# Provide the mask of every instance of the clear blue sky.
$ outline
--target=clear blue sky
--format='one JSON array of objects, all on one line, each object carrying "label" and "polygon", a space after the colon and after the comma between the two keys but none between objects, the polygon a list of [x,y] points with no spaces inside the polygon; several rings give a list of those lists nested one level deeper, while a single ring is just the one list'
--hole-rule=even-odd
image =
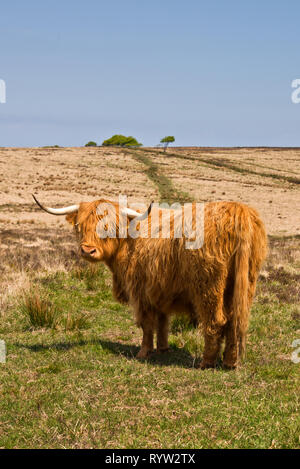
[{"label": "clear blue sky", "polygon": [[0,79],[5,79],[7,90],[7,104],[0,104],[0,146],[28,146],[51,145],[80,146],[92,139],[99,143],[116,132],[135,136],[145,145],[156,145],[164,135],[175,135],[177,145],[221,145],[228,146],[257,145],[300,146],[300,106],[291,102],[291,80],[300,77],[300,0],[205,0],[87,0],[83,1],[69,0],[18,1],[10,0],[0,5]]}]

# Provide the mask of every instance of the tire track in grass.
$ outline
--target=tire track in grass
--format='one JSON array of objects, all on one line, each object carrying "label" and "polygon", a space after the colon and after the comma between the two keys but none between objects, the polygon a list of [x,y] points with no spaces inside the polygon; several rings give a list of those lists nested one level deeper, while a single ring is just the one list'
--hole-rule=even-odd
[{"label": "tire track in grass", "polygon": [[[183,155],[178,153],[168,152],[166,156],[168,156],[180,159],[191,160],[197,162],[201,161],[209,166],[214,169],[218,168],[224,168],[236,172],[243,174],[251,174],[257,176],[276,179],[280,181],[284,181],[296,185],[300,185],[300,178],[289,176],[281,175],[273,173],[259,173],[253,170],[247,168],[243,168],[235,165],[229,162],[214,158],[201,156],[193,157],[189,155]],[[164,152],[157,152],[158,155],[166,155]],[[149,152],[149,150],[145,149],[142,151]]]},{"label": "tire track in grass", "polygon": [[125,150],[129,155],[137,161],[143,164],[146,168],[144,171],[148,178],[157,186],[160,196],[160,203],[168,203],[170,204],[176,202],[183,203],[190,202],[194,199],[187,193],[179,190],[180,189],[175,188],[172,182],[166,175],[162,174],[161,170],[158,164],[153,161],[152,158],[143,152],[135,150],[131,151]]},{"label": "tire track in grass", "polygon": [[280,175],[273,173],[259,173],[253,170],[247,168],[243,168],[232,164],[232,163],[227,162],[216,159],[211,159],[200,157],[200,160],[204,162],[209,165],[212,165],[216,167],[223,168],[223,167],[230,170],[244,174],[250,174],[262,177],[272,178],[278,180],[287,182],[298,185],[300,184],[300,179],[296,177],[290,176]]}]

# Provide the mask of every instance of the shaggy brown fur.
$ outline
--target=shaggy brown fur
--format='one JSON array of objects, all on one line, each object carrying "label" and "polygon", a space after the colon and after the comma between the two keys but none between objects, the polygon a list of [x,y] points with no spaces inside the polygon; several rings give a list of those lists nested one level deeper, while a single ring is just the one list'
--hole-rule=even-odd
[{"label": "shaggy brown fur", "polygon": [[[171,222],[171,239],[161,239],[145,238],[141,235],[135,239],[130,238],[100,239],[96,232],[96,223],[103,221],[101,230],[110,229],[113,223],[118,236],[119,220],[119,204],[109,202],[117,212],[117,218],[107,210],[103,219],[96,211],[98,204],[109,201],[99,200],[94,202],[80,204],[79,211],[65,218],[75,226],[79,234],[82,255],[91,261],[104,261],[112,271],[114,296],[118,301],[128,303],[133,307],[137,323],[143,330],[142,345],[138,357],[143,358],[153,351],[153,336],[157,331],[157,350],[162,352],[168,349],[168,328],[169,318],[172,313],[186,312],[192,320],[202,322],[205,338],[205,348],[201,368],[214,367],[220,352],[222,341],[225,340],[223,363],[225,367],[235,368],[245,349],[245,338],[248,325],[249,311],[252,302],[259,270],[266,255],[267,245],[266,234],[263,224],[255,210],[242,204],[231,202],[206,203],[204,213],[204,243],[201,249],[185,249],[185,237],[175,239],[174,234],[176,215],[172,211]],[[143,233],[150,232],[151,224],[156,212],[152,212],[144,223]]]}]

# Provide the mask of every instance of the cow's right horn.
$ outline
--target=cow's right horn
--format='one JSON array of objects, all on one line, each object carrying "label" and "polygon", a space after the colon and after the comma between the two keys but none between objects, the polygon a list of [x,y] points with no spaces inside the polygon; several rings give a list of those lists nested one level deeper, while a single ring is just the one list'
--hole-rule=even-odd
[{"label": "cow's right horn", "polygon": [[122,214],[125,215],[126,215],[131,219],[135,219],[136,221],[140,221],[144,220],[148,217],[150,213],[152,208],[152,203],[153,205],[154,201],[152,201],[147,210],[142,214],[131,209],[126,207],[125,209],[125,206],[122,210]]},{"label": "cow's right horn", "polygon": [[74,205],[61,208],[57,209],[48,207],[44,207],[36,198],[32,193],[32,196],[35,201],[40,208],[45,211],[51,214],[56,215],[64,215],[76,212],[79,208],[79,205]]}]

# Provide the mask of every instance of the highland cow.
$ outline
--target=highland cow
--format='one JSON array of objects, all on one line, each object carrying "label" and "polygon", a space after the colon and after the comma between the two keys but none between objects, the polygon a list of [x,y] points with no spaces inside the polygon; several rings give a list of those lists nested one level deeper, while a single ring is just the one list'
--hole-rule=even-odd
[{"label": "highland cow", "polygon": [[[50,213],[57,215],[67,214],[66,218],[74,227],[78,236],[81,255],[90,262],[103,261],[111,270],[113,277],[113,294],[120,303],[129,303],[133,308],[137,324],[142,328],[143,334],[142,345],[137,357],[146,358],[154,349],[153,342],[155,332],[157,336],[157,352],[168,351],[168,334],[170,315],[178,313],[186,313],[192,321],[202,324],[205,342],[201,368],[214,367],[220,354],[222,344],[224,340],[223,366],[231,369],[236,367],[245,350],[245,341],[248,325],[250,308],[254,294],[258,275],[267,250],[267,241],[264,226],[255,210],[239,203],[231,202],[214,202],[205,204],[204,211],[203,244],[195,249],[186,249],[187,234],[181,225],[182,236],[177,236],[178,226],[185,221],[179,210],[170,210],[151,207],[142,215],[131,209],[123,207],[118,203],[105,200],[99,200],[59,209],[45,208],[35,199],[40,207]],[[170,221],[170,237],[161,237],[162,219],[167,214]],[[137,236],[127,236],[133,221]],[[194,215],[196,204],[192,204],[192,213]],[[194,228],[194,219],[192,215],[191,230]]]}]

